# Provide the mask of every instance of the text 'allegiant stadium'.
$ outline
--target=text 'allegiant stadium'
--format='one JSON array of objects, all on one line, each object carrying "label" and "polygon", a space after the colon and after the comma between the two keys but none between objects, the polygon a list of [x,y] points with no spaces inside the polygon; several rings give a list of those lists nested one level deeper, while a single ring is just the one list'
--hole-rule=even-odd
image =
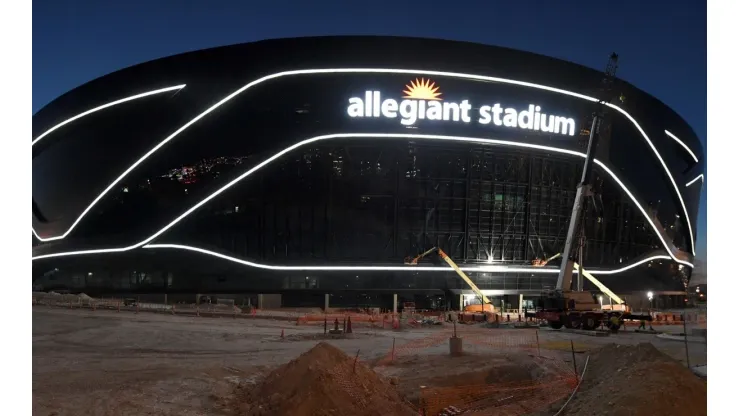
[{"label": "text 'allegiant stadium'", "polygon": [[[432,81],[423,79],[411,82],[404,91],[404,99],[400,101],[392,98],[382,98],[380,91],[366,91],[364,97],[350,97],[347,112],[350,117],[389,118],[400,118],[401,124],[408,126],[414,125],[418,120],[434,120],[470,123],[471,119],[470,111],[472,107],[468,100],[457,102],[442,101],[439,89]],[[541,106],[530,104],[526,110],[518,111],[513,108],[505,108],[499,102],[491,105],[482,105],[479,109],[477,123],[485,125],[492,124],[499,126],[532,130],[572,136],[575,136],[575,119],[541,113]]]}]

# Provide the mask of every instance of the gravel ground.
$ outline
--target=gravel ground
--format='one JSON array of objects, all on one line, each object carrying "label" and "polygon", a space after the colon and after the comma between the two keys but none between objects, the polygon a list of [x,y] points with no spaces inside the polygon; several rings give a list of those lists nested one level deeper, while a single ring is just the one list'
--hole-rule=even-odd
[{"label": "gravel ground", "polygon": [[[217,404],[233,390],[235,383],[259,379],[276,366],[292,360],[319,342],[315,336],[324,331],[322,326],[297,326],[291,322],[262,319],[245,319],[185,317],[163,314],[59,309],[36,306],[33,310],[33,415],[225,415]],[[396,346],[446,330],[438,327],[399,331],[377,330],[356,327],[352,338],[328,341],[353,357],[360,349],[360,359],[372,362],[387,354],[396,337]],[[540,342],[555,345],[567,344],[572,339],[580,345],[591,348],[612,342],[634,345],[640,342],[651,342],[660,350],[679,360],[686,360],[682,342],[662,340],[652,335],[626,333],[602,338],[551,331],[539,331]],[[706,345],[692,344],[691,348],[691,365],[706,364]],[[421,354],[440,354],[446,350],[446,346],[422,350]],[[565,360],[571,355],[569,351],[553,351]],[[471,370],[479,364],[470,362]],[[286,338],[279,337],[284,329]]]}]

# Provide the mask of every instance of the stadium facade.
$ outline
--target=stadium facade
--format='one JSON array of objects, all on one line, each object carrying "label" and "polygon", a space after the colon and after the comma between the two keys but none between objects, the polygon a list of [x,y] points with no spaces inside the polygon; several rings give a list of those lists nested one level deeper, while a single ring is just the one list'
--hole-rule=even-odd
[{"label": "stadium facade", "polygon": [[[531,263],[561,251],[584,158],[588,124],[603,76],[601,71],[526,52],[462,42],[393,37],[321,37],[262,41],[186,53],[141,64],[98,78],[57,98],[33,116],[33,254],[34,286],[45,290],[60,289],[98,293],[242,293],[281,294],[283,305],[322,304],[329,293],[334,304],[386,304],[392,293],[429,307],[454,301],[469,289],[445,264],[430,258],[413,268],[402,261],[435,245],[445,250],[490,297],[510,303],[520,295],[532,296],[555,284],[558,266],[534,267]],[[625,99],[611,102],[598,152],[593,190],[585,217],[584,266],[616,292],[636,295],[649,291],[681,299],[692,268],[704,158],[698,137],[683,119],[657,99],[618,79],[612,91]]]}]

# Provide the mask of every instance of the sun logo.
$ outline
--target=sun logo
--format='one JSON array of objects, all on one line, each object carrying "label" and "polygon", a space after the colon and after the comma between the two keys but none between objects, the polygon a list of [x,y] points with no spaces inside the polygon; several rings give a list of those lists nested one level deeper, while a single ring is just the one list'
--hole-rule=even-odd
[{"label": "sun logo", "polygon": [[420,79],[413,80],[406,86],[406,90],[402,91],[405,94],[403,98],[407,98],[423,100],[440,100],[441,92],[436,92],[440,89],[429,79],[420,78]]}]

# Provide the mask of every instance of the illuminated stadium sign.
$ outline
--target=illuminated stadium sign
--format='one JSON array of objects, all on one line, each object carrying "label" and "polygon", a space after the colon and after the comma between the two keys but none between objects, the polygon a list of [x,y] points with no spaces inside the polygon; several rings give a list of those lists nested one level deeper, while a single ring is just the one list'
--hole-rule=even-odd
[{"label": "illuminated stadium sign", "polygon": [[[420,120],[433,120],[470,123],[472,106],[468,100],[457,102],[444,101],[435,83],[428,79],[421,78],[410,82],[406,87],[402,101],[391,98],[383,98],[380,91],[366,91],[363,97],[353,97],[349,99],[348,115],[353,118],[363,117],[376,118],[400,118],[401,125],[412,126]],[[519,110],[495,103],[480,106],[477,119],[478,124],[524,129],[571,136],[575,136],[575,119],[545,114],[539,105],[530,104],[527,109]]]}]

